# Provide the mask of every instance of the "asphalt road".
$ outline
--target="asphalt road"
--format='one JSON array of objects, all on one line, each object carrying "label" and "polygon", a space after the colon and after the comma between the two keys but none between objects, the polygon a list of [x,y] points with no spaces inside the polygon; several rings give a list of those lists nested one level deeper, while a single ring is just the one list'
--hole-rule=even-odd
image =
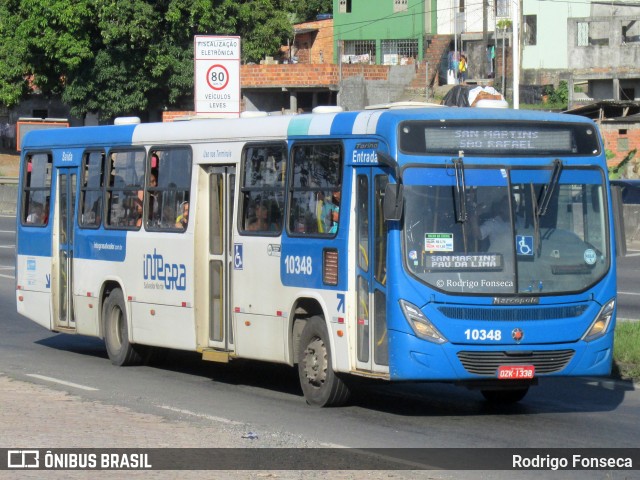
[{"label": "asphalt road", "polygon": [[[237,361],[224,365],[201,361],[197,354],[173,351],[163,365],[120,368],[110,365],[103,343],[96,339],[49,332],[15,313],[12,219],[0,218],[0,318],[0,371],[11,378],[44,385],[51,389],[67,391],[82,398],[159,416],[169,421],[188,421],[197,426],[213,421],[244,426],[262,438],[270,438],[272,446],[342,446],[363,448],[414,447],[574,447],[578,448],[633,447],[640,445],[640,393],[634,384],[603,379],[542,379],[519,405],[497,408],[485,403],[479,393],[450,385],[438,384],[362,384],[351,405],[337,409],[318,409],[307,406],[302,396],[295,371],[289,367],[248,361]],[[588,478],[604,478],[604,472],[590,472]],[[627,472],[621,476],[613,475],[606,478],[636,478]],[[583,471],[574,478],[586,478]]]}]

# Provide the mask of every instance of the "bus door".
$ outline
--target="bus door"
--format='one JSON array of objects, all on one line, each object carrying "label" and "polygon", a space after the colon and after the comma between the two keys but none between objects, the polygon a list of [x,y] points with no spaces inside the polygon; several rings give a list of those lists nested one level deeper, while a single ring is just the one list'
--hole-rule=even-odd
[{"label": "bus door", "polygon": [[77,179],[77,168],[59,168],[57,178],[57,200],[54,211],[56,215],[54,225],[57,235],[57,258],[53,258],[56,266],[54,273],[56,277],[53,283],[53,294],[54,300],[57,304],[55,319],[56,326],[64,328],[75,328],[75,318],[73,302],[73,269],[74,247],[74,220],[76,216],[76,208],[75,204]]},{"label": "bus door", "polygon": [[231,278],[233,255],[232,224],[234,202],[235,174],[235,166],[217,166],[209,168],[209,251],[208,255],[209,273],[209,347],[225,350],[233,350],[234,339],[231,324]]},{"label": "bus door", "polygon": [[386,273],[387,227],[384,219],[382,206],[385,188],[388,181],[388,175],[378,167],[361,167],[356,169],[356,228],[357,262],[355,271],[356,279],[357,311],[356,342],[357,369],[381,372],[388,372],[388,346],[386,316]]}]

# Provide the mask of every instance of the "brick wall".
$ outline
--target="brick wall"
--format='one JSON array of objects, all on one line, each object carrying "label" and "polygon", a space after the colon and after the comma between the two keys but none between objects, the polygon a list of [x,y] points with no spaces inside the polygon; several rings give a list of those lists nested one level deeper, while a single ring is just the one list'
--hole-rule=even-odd
[{"label": "brick wall", "polygon": [[295,40],[293,54],[298,57],[298,63],[309,63],[316,64],[331,63],[333,60],[333,19],[296,24],[294,27],[296,31],[308,29],[315,29],[318,31],[301,34],[297,34]]},{"label": "brick wall", "polygon": [[615,154],[608,162],[610,166],[618,164],[626,155],[630,150],[637,149],[638,151],[634,158],[637,163],[640,159],[640,123],[605,123],[600,125],[600,130],[602,134],[606,149]]},{"label": "brick wall", "polygon": [[[333,64],[278,64],[274,65],[241,65],[241,88],[296,87],[327,87],[339,84],[340,66]],[[390,67],[382,65],[342,64],[342,79],[352,77],[362,77],[366,80],[388,80]]]}]

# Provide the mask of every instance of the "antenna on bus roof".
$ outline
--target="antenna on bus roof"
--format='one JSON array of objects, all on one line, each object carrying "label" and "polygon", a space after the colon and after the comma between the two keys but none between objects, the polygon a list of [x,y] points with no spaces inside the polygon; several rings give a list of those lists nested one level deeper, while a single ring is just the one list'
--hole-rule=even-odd
[{"label": "antenna on bus roof", "polygon": [[116,117],[114,121],[114,125],[125,125],[140,124],[141,122],[140,118],[138,117]]}]

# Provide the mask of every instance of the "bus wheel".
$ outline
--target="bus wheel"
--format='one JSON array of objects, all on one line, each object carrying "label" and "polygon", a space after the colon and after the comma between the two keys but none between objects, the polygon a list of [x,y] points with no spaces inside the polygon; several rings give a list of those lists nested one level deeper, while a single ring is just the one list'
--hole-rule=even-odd
[{"label": "bus wheel", "polygon": [[481,390],[482,394],[486,400],[492,403],[501,404],[509,404],[516,403],[523,399],[526,395],[528,393],[529,387],[522,388],[501,390]]},{"label": "bus wheel", "polygon": [[139,353],[135,350],[133,345],[129,342],[125,302],[121,289],[114,289],[104,302],[103,309],[103,322],[105,342],[109,358],[114,365],[121,366],[126,366],[140,363],[141,359]]},{"label": "bus wheel", "polygon": [[345,382],[333,371],[331,363],[331,353],[328,333],[324,320],[320,317],[312,317],[307,322],[301,334],[298,364],[298,370],[301,386],[306,400],[309,405],[322,407],[339,406],[345,403],[351,394]]}]

